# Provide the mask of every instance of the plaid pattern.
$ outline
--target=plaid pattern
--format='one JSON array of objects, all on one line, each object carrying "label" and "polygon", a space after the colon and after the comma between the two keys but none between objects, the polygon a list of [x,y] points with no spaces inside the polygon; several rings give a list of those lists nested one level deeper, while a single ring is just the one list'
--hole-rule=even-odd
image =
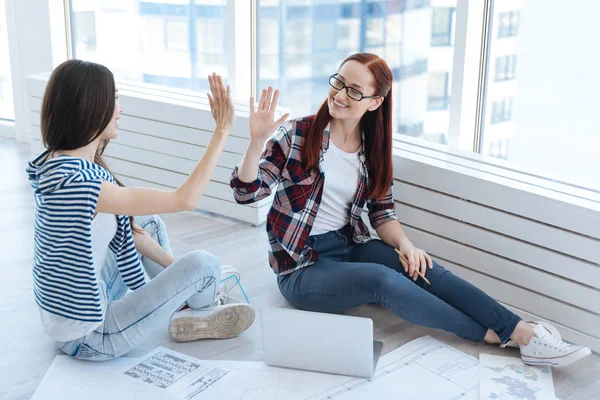
[{"label": "plaid pattern", "polygon": [[[318,257],[317,252],[309,246],[309,237],[322,197],[324,182],[323,160],[329,146],[330,135],[328,126],[324,131],[319,162],[320,173],[306,171],[302,164],[301,149],[307,136],[312,118],[308,117],[289,121],[282,125],[268,141],[260,161],[258,177],[254,182],[245,183],[239,179],[237,166],[233,171],[229,185],[234,189],[234,199],[240,204],[247,204],[267,198],[276,187],[273,203],[267,217],[266,227],[270,245],[269,262],[275,273],[279,275],[284,275],[314,263]],[[365,203],[368,209],[371,226],[376,228],[392,220],[398,220],[395,214],[391,183],[388,193],[382,200],[368,199],[368,178],[365,155],[364,144],[359,153],[360,161],[360,179],[355,197],[350,208],[350,222],[355,243],[361,243],[371,240],[368,228],[361,218]]]}]

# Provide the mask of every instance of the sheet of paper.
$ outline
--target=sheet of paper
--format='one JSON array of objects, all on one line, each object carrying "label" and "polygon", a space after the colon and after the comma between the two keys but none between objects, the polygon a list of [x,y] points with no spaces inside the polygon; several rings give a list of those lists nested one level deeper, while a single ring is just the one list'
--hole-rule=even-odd
[{"label": "sheet of paper", "polygon": [[31,400],[104,400],[108,399],[121,400],[172,400],[173,396],[150,387],[143,386],[126,378],[124,374],[114,372],[129,368],[135,364],[136,359],[122,357],[111,361],[97,362],[81,361],[65,355],[57,355]]},{"label": "sheet of paper", "polygon": [[434,338],[426,336],[414,340],[383,356],[379,359],[375,375],[369,379],[351,379],[309,399],[312,400],[332,399],[339,400],[355,400],[368,398],[385,399],[421,400],[425,399],[448,400],[460,399],[465,400],[476,400],[478,389],[478,360]]},{"label": "sheet of paper", "polygon": [[193,399],[199,396],[203,391],[228,374],[229,370],[216,366],[209,368],[203,365],[201,361],[181,353],[163,347],[159,347],[143,357],[133,366],[122,372],[132,381],[157,389],[183,400]]},{"label": "sheet of paper", "polygon": [[552,372],[550,367],[535,366],[529,366],[522,363],[519,358],[497,356],[484,354],[480,354],[480,380],[479,399],[492,400],[555,400],[555,394],[552,376]]},{"label": "sheet of paper", "polygon": [[277,399],[292,400],[306,400],[331,387],[347,381],[349,377],[337,375],[268,366],[263,362],[250,362],[224,361],[202,361],[208,365],[214,364],[229,369],[233,372],[207,390],[205,394],[207,399],[232,400],[273,400]]},{"label": "sheet of paper", "polygon": [[331,399],[340,400],[365,399],[397,399],[476,400],[478,393],[478,363],[476,359],[449,346],[431,337],[426,336],[410,342],[380,358],[376,372],[372,378],[368,379],[272,367],[260,362],[201,361],[209,368],[213,364],[230,369],[235,372],[205,391],[207,398],[216,398],[226,400],[256,400],[260,399],[313,400]]},{"label": "sheet of paper", "polygon": [[212,364],[210,368],[203,365],[195,358],[159,346],[142,358],[132,358],[122,357],[114,360],[99,362],[81,361],[68,356],[57,356],[33,396],[33,400],[73,400],[77,399],[102,400],[108,399],[121,400],[154,400],[193,399],[202,398],[202,392],[229,373],[228,370]]}]

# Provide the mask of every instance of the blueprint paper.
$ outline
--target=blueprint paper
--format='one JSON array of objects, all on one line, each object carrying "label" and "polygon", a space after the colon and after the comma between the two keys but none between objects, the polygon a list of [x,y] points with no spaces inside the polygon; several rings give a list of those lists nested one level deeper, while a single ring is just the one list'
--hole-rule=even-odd
[{"label": "blueprint paper", "polygon": [[554,389],[551,368],[543,366],[529,366],[522,363],[520,359],[512,357],[505,357],[482,354],[480,356],[480,384],[479,399],[492,400],[553,400],[556,398]]},{"label": "blueprint paper", "polygon": [[124,371],[124,375],[140,384],[156,388],[180,399],[189,400],[197,397],[210,386],[230,372],[226,369],[215,366],[211,368],[203,366],[201,361],[181,353],[163,347],[159,347],[143,357],[132,367]]},{"label": "blueprint paper", "polygon": [[460,399],[465,400],[476,400],[478,389],[478,360],[434,338],[426,336],[414,340],[383,356],[379,359],[375,375],[369,379],[357,379],[348,380],[342,385],[338,385],[310,399],[311,400],[333,399],[338,400],[349,400],[370,398],[383,399],[421,400],[425,399],[448,400]]},{"label": "blueprint paper", "polygon": [[451,347],[436,339],[426,336],[414,340],[380,358],[373,378],[367,379],[282,368],[270,367],[261,362],[201,361],[206,366],[216,365],[230,369],[235,372],[205,391],[207,398],[216,398],[224,400],[256,400],[260,399],[309,400],[333,399],[338,400],[369,399],[396,399],[477,400],[478,392],[478,363],[476,359]]},{"label": "blueprint paper", "polygon": [[31,400],[104,400],[108,399],[123,400],[129,399],[134,400],[171,400],[172,396],[149,387],[145,387],[129,380],[121,373],[115,373],[115,370],[129,368],[134,365],[136,359],[128,358],[121,358],[109,361],[98,362],[82,361],[66,355],[57,355]]},{"label": "blueprint paper", "polygon": [[108,400],[154,400],[193,399],[202,398],[202,392],[227,374],[228,370],[215,365],[210,368],[204,366],[194,358],[159,346],[144,357],[138,358],[122,357],[114,360],[98,362],[83,361],[64,355],[56,356],[53,362],[32,398],[34,400]]}]

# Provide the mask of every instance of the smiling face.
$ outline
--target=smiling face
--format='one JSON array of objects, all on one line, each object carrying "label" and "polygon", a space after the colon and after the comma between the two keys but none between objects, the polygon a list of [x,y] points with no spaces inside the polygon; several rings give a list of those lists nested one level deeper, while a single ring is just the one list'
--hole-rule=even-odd
[{"label": "smiling face", "polygon": [[355,60],[350,60],[342,65],[335,77],[339,82],[333,81],[335,85],[344,85],[350,88],[352,98],[348,94],[346,88],[338,89],[331,87],[329,91],[327,101],[330,115],[334,118],[345,120],[360,120],[366,112],[376,110],[382,103],[384,97],[379,97],[370,99],[364,98],[361,100],[356,100],[358,94],[365,96],[375,96],[374,77],[368,67]]}]

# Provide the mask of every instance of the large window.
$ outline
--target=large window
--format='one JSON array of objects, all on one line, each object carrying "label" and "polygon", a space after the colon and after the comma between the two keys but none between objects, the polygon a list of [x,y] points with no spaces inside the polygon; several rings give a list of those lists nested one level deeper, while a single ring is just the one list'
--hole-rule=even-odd
[{"label": "large window", "polygon": [[[328,77],[336,72],[342,60],[355,52],[373,52],[385,59],[393,72],[393,126],[395,133],[504,159],[516,165],[565,181],[600,187],[600,158],[596,153],[600,146],[600,125],[595,96],[600,90],[595,38],[600,36],[600,28],[593,17],[600,12],[600,3],[586,2],[586,9],[569,23],[565,23],[563,3],[553,0],[477,1],[459,2],[455,0],[298,0],[70,0],[73,56],[103,63],[113,70],[118,78],[205,93],[208,89],[206,76],[215,70],[233,83],[233,94],[244,102],[255,88],[257,92],[270,85],[281,90],[280,105],[289,109],[292,117],[313,114],[325,99],[329,89]],[[0,118],[5,118],[8,98],[12,113],[7,57],[0,57]],[[562,21],[563,29],[556,29],[556,21]],[[398,142],[407,138],[397,135]]]},{"label": "large window", "polygon": [[[281,90],[280,103],[290,109],[292,116],[308,115],[314,113],[326,98],[329,89],[328,77],[336,72],[342,60],[355,52],[372,52],[385,59],[394,73],[393,100],[393,125],[396,132],[445,144],[449,122],[449,81],[451,74],[454,13],[452,8],[434,8],[429,1],[367,1],[363,0],[299,1],[272,1],[258,0],[258,89],[271,85]],[[438,29],[435,33],[423,27],[433,27]]]},{"label": "large window", "polygon": [[14,120],[14,107],[9,55],[5,9],[5,0],[0,0],[0,119],[10,120]]},{"label": "large window", "polygon": [[[600,187],[600,158],[598,154],[600,147],[600,116],[597,98],[600,88],[599,74],[600,60],[596,52],[596,38],[600,36],[600,29],[595,18],[600,12],[600,3],[586,2],[585,11],[578,12],[576,19],[565,19],[562,3],[552,0],[526,0],[519,9],[514,9],[514,2],[494,2],[490,31],[501,33],[490,37],[487,82],[485,90],[485,116],[481,134],[481,150],[483,154],[507,159],[513,163],[556,179],[588,186]],[[561,29],[556,29],[556,21],[562,21]]]},{"label": "large window", "polygon": [[101,63],[110,68],[119,79],[163,85],[170,87],[204,92],[208,89],[207,76],[214,71],[227,78],[230,73],[227,66],[228,49],[226,39],[226,0],[164,0],[132,1],[98,0],[93,2],[86,0],[71,0],[71,23],[73,56]]}]

